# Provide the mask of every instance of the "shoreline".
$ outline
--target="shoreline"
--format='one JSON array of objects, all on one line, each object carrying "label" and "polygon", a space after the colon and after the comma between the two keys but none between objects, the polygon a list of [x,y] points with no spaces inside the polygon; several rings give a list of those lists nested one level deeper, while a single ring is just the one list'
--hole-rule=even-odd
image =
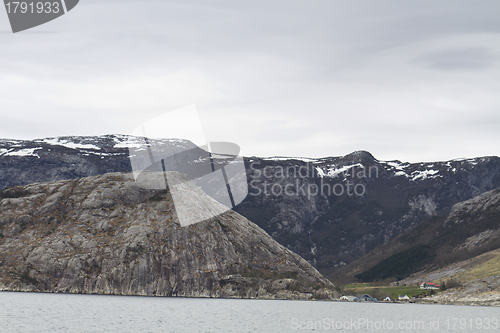
[{"label": "shoreline", "polygon": [[237,300],[255,300],[278,301],[301,301],[324,302],[375,304],[412,304],[435,305],[465,306],[482,307],[500,307],[500,299],[482,300],[478,298],[469,300],[466,299],[462,300],[442,300],[430,299],[440,295],[435,295],[425,299],[419,299],[407,301],[347,301],[334,298],[323,299],[311,298],[282,298],[278,297],[274,298],[265,298],[253,297],[249,298],[241,297],[215,297],[198,295],[200,296],[166,296],[129,294],[131,295],[121,294],[91,293],[82,293],[60,292],[44,291],[22,290],[10,290],[0,289],[0,293],[25,293],[48,294],[77,295],[110,296],[133,297],[171,298],[182,299],[214,299]]}]

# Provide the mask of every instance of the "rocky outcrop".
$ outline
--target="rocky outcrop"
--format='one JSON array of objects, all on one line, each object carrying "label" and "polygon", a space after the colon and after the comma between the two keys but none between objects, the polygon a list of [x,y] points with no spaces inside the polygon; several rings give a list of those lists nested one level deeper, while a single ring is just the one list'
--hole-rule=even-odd
[{"label": "rocky outcrop", "polygon": [[[135,181],[130,173],[109,173],[99,176],[14,187],[0,192],[0,290],[169,296],[261,298],[331,298],[333,285],[301,257],[274,241],[265,231],[235,212],[229,211],[209,220],[185,227],[179,225],[169,191],[147,190]],[[220,205],[190,183],[186,182],[192,206],[218,210]],[[169,173],[169,179],[177,178],[181,183],[186,181],[181,174]]]},{"label": "rocky outcrop", "polygon": [[[467,225],[475,224],[479,225],[483,224],[482,219],[486,219],[490,216],[500,214],[500,188],[495,190],[486,192],[471,199],[455,204],[452,208],[450,213],[445,222],[445,225],[450,224],[456,225],[461,224],[469,224]],[[479,216],[481,220],[477,220]]]},{"label": "rocky outcrop", "polygon": [[500,189],[489,191],[471,199],[457,204],[453,206],[449,215],[446,219],[441,230],[442,237],[441,244],[449,244],[453,253],[468,253],[481,251],[481,249],[486,249],[491,250],[500,247]]}]

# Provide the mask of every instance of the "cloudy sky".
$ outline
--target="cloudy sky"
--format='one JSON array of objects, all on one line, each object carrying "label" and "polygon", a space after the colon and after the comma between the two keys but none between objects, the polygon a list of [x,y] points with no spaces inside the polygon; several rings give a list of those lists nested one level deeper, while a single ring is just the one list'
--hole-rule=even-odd
[{"label": "cloudy sky", "polygon": [[380,160],[427,161],[500,154],[500,1],[346,1],[325,0],[249,1],[149,1],[83,0],[72,11],[58,19],[22,33],[12,34],[6,12],[0,10],[0,137],[26,139],[70,135],[128,134],[143,122],[169,111],[195,104],[200,115],[208,141],[230,141],[240,145],[243,155],[324,157],[344,155],[356,150],[369,150]]}]

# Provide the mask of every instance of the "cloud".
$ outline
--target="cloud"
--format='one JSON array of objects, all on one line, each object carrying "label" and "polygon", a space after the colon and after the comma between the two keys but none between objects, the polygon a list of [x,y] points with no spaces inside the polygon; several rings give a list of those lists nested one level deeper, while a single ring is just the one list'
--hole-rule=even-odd
[{"label": "cloud", "polygon": [[[231,141],[239,144],[246,155],[276,155],[317,156],[340,155],[361,149],[371,150],[376,157],[383,159],[430,160],[480,155],[500,155],[500,132],[491,123],[500,108],[500,68],[498,64],[500,23],[496,14],[500,5],[497,1],[424,1],[419,3],[395,1],[255,1],[251,2],[217,1],[108,1],[86,0],[65,16],[32,31],[56,31],[50,34],[0,34],[0,115],[9,122],[0,123],[0,136],[23,138],[64,135],[95,135],[111,133],[128,133],[139,124],[164,112],[194,104],[205,119],[207,138],[212,141]],[[8,29],[8,20],[0,15],[0,25]]]},{"label": "cloud", "polygon": [[498,61],[499,57],[493,53],[491,49],[486,47],[466,47],[464,48],[457,48],[447,49],[422,55],[414,59],[415,63],[420,64],[427,68],[443,71],[455,71],[484,70],[490,68]]}]

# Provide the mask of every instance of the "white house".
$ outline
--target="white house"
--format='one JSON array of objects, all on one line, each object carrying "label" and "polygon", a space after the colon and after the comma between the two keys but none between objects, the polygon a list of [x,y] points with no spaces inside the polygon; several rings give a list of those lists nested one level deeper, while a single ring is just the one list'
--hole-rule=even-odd
[{"label": "white house", "polygon": [[406,295],[399,295],[398,299],[401,300],[409,300],[410,298]]},{"label": "white house", "polygon": [[392,301],[390,297],[388,296],[386,296],[383,300],[383,301],[388,302]]}]

